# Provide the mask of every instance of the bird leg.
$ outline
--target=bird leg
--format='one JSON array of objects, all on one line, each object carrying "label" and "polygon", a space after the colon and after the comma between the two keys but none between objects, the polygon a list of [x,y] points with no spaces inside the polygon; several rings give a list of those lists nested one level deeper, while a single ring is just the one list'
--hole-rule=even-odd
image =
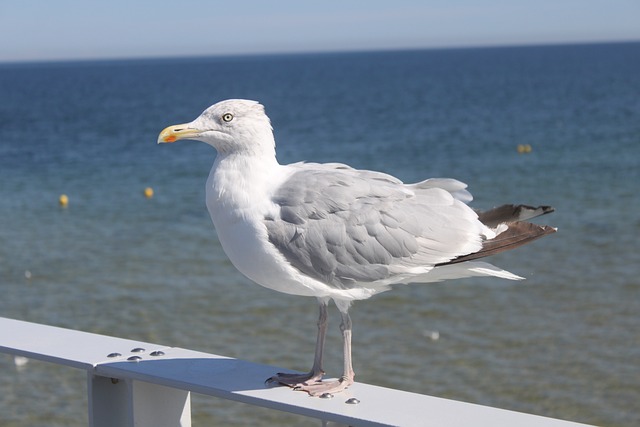
[{"label": "bird leg", "polygon": [[352,367],[351,352],[352,323],[348,311],[348,303],[340,304],[336,301],[342,317],[342,321],[340,327],[343,337],[344,369],[343,375],[338,380],[323,382],[317,382],[314,384],[302,384],[296,387],[296,389],[308,392],[312,396],[325,396],[329,397],[333,394],[344,390],[354,383],[355,374]]},{"label": "bird leg", "polygon": [[278,383],[292,387],[296,389],[301,387],[320,382],[324,374],[322,364],[327,327],[327,320],[328,316],[327,309],[328,304],[327,300],[323,300],[319,299],[319,317],[317,325],[318,329],[317,337],[314,360],[312,368],[310,372],[301,374],[279,373],[268,379],[267,383]]}]

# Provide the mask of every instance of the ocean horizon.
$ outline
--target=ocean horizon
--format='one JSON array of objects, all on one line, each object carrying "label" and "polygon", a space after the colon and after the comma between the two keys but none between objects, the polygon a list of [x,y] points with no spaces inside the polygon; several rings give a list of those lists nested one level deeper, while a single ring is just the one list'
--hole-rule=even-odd
[{"label": "ocean horizon", "polygon": [[342,55],[376,54],[420,52],[475,50],[512,49],[571,47],[614,46],[640,44],[640,40],[621,40],[584,41],[580,42],[570,41],[561,41],[541,43],[492,44],[480,45],[456,45],[446,46],[402,47],[382,49],[357,49],[335,50],[330,49],[285,51],[274,51],[239,53],[212,53],[160,56],[156,55],[146,56],[135,55],[129,56],[79,57],[11,60],[0,60],[0,66],[16,66],[43,65],[118,62],[125,62],[134,63],[138,62],[189,61],[198,61],[210,59],[221,59],[225,60],[241,58],[288,57],[295,56]]}]

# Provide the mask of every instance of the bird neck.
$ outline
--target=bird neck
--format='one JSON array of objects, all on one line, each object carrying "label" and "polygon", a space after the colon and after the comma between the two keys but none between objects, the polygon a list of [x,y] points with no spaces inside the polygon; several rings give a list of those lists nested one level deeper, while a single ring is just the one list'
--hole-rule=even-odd
[{"label": "bird neck", "polygon": [[222,207],[226,209],[235,210],[253,209],[262,204],[268,205],[275,184],[281,181],[282,167],[278,164],[275,155],[250,155],[246,153],[233,153],[229,154],[219,153],[210,174],[207,187],[207,204],[211,212],[212,207],[216,210]]}]

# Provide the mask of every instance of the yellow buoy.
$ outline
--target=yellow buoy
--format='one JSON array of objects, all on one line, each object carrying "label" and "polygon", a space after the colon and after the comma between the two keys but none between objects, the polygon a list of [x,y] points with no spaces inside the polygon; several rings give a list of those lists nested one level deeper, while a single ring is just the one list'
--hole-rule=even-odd
[{"label": "yellow buoy", "polygon": [[517,149],[518,153],[522,154],[525,153],[530,153],[532,150],[532,148],[530,144],[518,144]]},{"label": "yellow buoy", "polygon": [[150,198],[153,197],[154,193],[153,189],[150,187],[146,187],[144,190],[144,194],[146,198]]},{"label": "yellow buoy", "polygon": [[63,207],[65,207],[68,205],[69,201],[69,199],[67,195],[65,194],[63,194],[59,196],[59,205]]}]

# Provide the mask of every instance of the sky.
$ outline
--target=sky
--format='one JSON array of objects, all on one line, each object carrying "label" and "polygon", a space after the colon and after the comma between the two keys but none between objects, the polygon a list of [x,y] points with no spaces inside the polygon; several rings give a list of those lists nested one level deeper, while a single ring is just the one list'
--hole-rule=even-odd
[{"label": "sky", "polygon": [[202,0],[165,1],[161,0],[0,0],[0,62],[224,55],[242,54],[431,48],[626,41],[640,41],[640,0],[368,0],[326,0],[315,2],[300,0],[236,0],[232,1]]}]

